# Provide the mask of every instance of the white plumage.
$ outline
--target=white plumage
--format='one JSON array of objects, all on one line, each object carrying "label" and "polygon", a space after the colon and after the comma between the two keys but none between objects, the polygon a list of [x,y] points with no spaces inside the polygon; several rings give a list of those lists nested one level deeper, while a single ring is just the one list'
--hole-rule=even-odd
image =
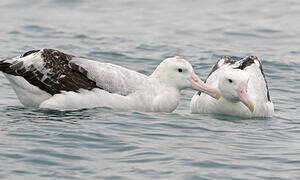
[{"label": "white plumage", "polygon": [[235,116],[248,117],[271,117],[274,113],[274,106],[271,100],[266,80],[263,71],[261,63],[256,57],[251,56],[240,61],[235,61],[227,57],[223,57],[216,63],[206,81],[206,84],[221,91],[222,97],[217,101],[203,93],[195,93],[191,101],[190,106],[191,112],[194,113],[222,114]]},{"label": "white plumage", "polygon": [[121,109],[128,109],[144,111],[162,111],[171,112],[177,108],[179,101],[180,91],[185,88],[189,87],[207,93],[216,98],[220,96],[218,91],[208,87],[195,75],[192,66],[185,60],[178,57],[170,58],[163,61],[156,69],[150,77],[137,72],[112,64],[99,62],[75,57],[55,50],[47,49],[39,50],[30,51],[16,58],[0,61],[0,69],[11,83],[13,88],[21,102],[25,106],[63,110],[68,110],[98,107],[107,107]]}]

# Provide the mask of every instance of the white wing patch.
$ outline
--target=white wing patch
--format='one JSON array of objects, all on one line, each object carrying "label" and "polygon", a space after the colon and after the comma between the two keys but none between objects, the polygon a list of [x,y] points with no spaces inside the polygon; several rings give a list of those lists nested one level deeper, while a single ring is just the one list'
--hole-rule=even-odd
[{"label": "white wing patch", "polygon": [[71,68],[77,68],[81,72],[86,74],[88,78],[96,82],[97,86],[109,92],[123,95],[127,95],[146,87],[147,87],[147,82],[149,78],[146,76],[137,72],[115,65],[107,63],[102,63],[85,59],[79,58],[75,58],[70,61]]}]

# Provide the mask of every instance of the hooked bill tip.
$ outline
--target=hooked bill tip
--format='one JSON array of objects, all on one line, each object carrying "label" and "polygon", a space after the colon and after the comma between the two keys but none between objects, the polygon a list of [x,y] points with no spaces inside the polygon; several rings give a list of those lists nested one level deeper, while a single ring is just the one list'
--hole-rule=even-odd
[{"label": "hooked bill tip", "polygon": [[252,114],[254,111],[254,106],[253,102],[250,102],[249,105],[249,109],[251,112]]},{"label": "hooked bill tip", "polygon": [[216,94],[215,98],[218,100],[221,98],[221,93],[218,91]]}]

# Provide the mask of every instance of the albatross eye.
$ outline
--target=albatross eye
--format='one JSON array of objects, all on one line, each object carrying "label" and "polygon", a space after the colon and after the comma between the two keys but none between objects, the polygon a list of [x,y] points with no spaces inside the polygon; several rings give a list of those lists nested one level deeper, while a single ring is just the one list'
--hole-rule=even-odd
[{"label": "albatross eye", "polygon": [[182,72],[184,71],[180,68],[179,67],[178,72]]},{"label": "albatross eye", "polygon": [[229,83],[230,83],[234,82],[230,79],[228,79]]}]

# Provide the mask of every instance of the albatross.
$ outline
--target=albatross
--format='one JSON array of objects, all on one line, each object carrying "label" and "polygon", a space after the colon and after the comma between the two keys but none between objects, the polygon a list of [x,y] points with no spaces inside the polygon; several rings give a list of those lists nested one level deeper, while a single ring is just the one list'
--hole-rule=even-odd
[{"label": "albatross", "polygon": [[232,60],[230,57],[225,56],[218,60],[217,62],[213,67],[206,81],[206,84],[211,87],[217,89],[221,92],[222,96],[218,101],[205,94],[201,93],[201,91],[195,93],[190,104],[191,113],[221,114],[244,117],[271,117],[274,113],[274,106],[270,96],[268,87],[260,60],[256,56],[251,56],[239,61]]},{"label": "albatross", "polygon": [[193,68],[189,62],[179,57],[167,58],[161,62],[150,76],[145,75],[114,64],[100,62],[77,57],[52,49],[43,49],[39,50],[31,50],[17,57],[0,61],[0,69],[9,81],[17,96],[20,101],[24,106],[29,107],[43,108],[59,110],[73,110],[86,108],[103,107],[132,110],[145,111],[152,111],[171,112],[175,110],[179,103],[180,91],[186,88],[191,88],[207,94],[212,97],[217,99],[221,96],[219,91],[206,85],[194,72]]}]

